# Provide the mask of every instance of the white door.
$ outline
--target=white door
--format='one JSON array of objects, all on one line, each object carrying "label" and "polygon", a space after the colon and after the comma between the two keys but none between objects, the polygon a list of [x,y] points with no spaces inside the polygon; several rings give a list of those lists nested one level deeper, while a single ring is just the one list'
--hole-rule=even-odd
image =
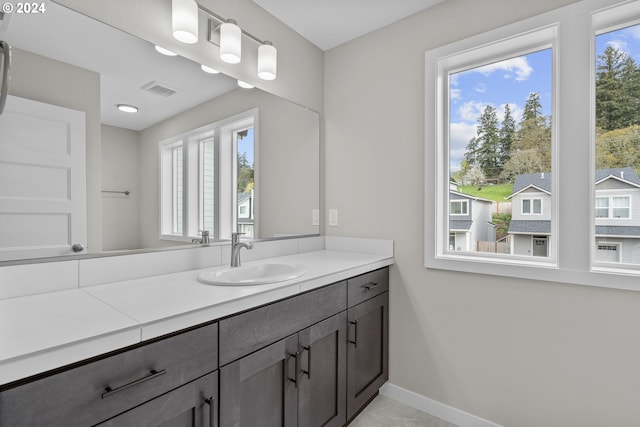
[{"label": "white door", "polygon": [[0,117],[0,260],[6,260],[67,255],[76,253],[72,248],[75,243],[86,247],[85,120],[85,113],[57,106],[16,97],[8,96],[4,112]]}]

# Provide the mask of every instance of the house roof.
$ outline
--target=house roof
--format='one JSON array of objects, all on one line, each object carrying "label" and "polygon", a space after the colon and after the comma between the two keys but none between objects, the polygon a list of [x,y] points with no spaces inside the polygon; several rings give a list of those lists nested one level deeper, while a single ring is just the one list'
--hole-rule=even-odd
[{"label": "house roof", "polygon": [[492,203],[492,201],[487,199],[475,196],[457,191],[453,190],[449,190],[450,194],[450,200],[459,200],[461,199],[452,198],[451,195],[454,195],[473,200],[478,201]]},{"label": "house roof", "polygon": [[506,199],[512,198],[517,194],[529,188],[535,188],[551,195],[551,173],[547,172],[541,172],[539,173],[517,175],[512,190],[512,194],[506,197]]},{"label": "house roof", "polygon": [[621,168],[598,169],[595,176],[596,184],[600,183],[608,179],[614,179],[631,185],[640,187],[640,178],[636,174],[634,170],[630,167],[624,167]]},{"label": "house roof", "polygon": [[640,237],[640,226],[608,226],[596,225],[596,236],[609,236],[636,237]]},{"label": "house roof", "polygon": [[473,223],[473,221],[469,220],[450,220],[449,223],[449,227],[450,231],[463,230],[465,231],[470,229]]},{"label": "house roof", "polygon": [[510,223],[508,233],[511,234],[550,234],[551,230],[551,221],[547,220],[512,220]]}]

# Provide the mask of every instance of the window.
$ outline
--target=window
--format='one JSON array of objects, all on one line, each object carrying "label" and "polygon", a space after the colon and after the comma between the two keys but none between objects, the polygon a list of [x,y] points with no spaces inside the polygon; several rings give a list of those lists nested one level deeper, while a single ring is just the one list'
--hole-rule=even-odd
[{"label": "window", "polygon": [[523,215],[538,215],[542,214],[542,199],[522,199],[522,211],[521,209]]},{"label": "window", "polygon": [[468,201],[466,200],[451,200],[450,203],[450,214],[453,215],[468,215]]},{"label": "window", "polygon": [[[596,2],[582,1],[518,22],[429,50],[425,57],[425,267],[598,286],[640,290],[640,217],[635,219],[633,198],[640,195],[640,114],[640,77],[639,56],[640,1],[600,0]],[[450,180],[478,191],[476,197],[487,198],[510,175],[513,179],[512,193],[494,203],[494,211],[501,209],[504,200],[512,203],[510,218],[504,220],[511,249],[508,255],[476,252],[472,241],[468,251],[453,251],[449,240],[450,226],[455,223],[457,232],[463,224],[450,215]],[[492,82],[479,79],[500,69],[504,88],[517,81],[524,87],[533,74],[544,75],[549,85],[544,89],[527,88],[529,93],[539,92],[542,118],[525,127],[538,149],[537,157],[528,156],[525,146],[516,147],[522,160],[531,160],[510,171],[503,159],[505,137],[523,124],[518,120],[525,115],[522,99],[476,102],[475,93],[484,94],[492,92]],[[464,90],[468,74],[475,78],[471,92]],[[549,59],[548,68],[535,61],[546,55]],[[498,226],[499,216],[492,218]],[[514,120],[504,120],[510,114]]]},{"label": "window", "polygon": [[241,231],[253,238],[255,229],[254,202],[256,195],[254,177],[254,153],[255,149],[254,128],[257,117],[257,109],[246,113],[190,131],[160,143],[161,198],[160,203],[161,229],[161,239],[189,242],[199,237],[202,230],[208,230],[212,239],[229,239],[232,231]]},{"label": "window", "polygon": [[630,208],[630,197],[626,196],[613,196],[611,197],[596,197],[596,218],[607,218],[628,219],[631,217]]}]

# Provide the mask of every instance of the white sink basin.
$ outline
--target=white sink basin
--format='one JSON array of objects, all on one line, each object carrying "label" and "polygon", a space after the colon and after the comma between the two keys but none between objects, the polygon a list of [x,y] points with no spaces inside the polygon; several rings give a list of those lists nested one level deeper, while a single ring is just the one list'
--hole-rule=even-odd
[{"label": "white sink basin", "polygon": [[249,285],[256,285],[281,282],[303,276],[306,272],[305,267],[300,265],[283,263],[266,263],[240,267],[208,270],[200,273],[197,278],[198,281],[205,284],[226,286]]}]

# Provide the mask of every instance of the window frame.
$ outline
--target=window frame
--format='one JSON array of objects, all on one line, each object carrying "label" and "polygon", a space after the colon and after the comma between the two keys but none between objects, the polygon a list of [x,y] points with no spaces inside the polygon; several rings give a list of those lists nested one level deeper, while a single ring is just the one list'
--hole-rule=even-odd
[{"label": "window frame", "polygon": [[[450,208],[450,216],[469,216],[469,200],[465,199],[451,199],[449,200]],[[461,204],[461,208],[460,213],[453,213],[453,208],[452,210],[451,206],[454,203],[459,203]],[[462,206],[465,206],[465,209],[462,209]]]},{"label": "window frame", "polygon": [[[521,198],[521,215],[526,216],[539,216],[544,214],[543,210],[543,199],[538,197],[534,197],[530,198]],[[530,202],[529,203],[530,211],[526,213],[524,207],[526,201]],[[535,208],[536,202],[540,202],[539,203],[540,212],[535,212]]]},{"label": "window frame", "polygon": [[[595,35],[605,27],[611,30],[614,25],[627,26],[640,19],[640,1],[624,2],[617,0],[584,0],[536,16],[428,50],[425,55],[425,135],[424,264],[426,268],[523,278],[621,289],[640,290],[638,280],[639,269],[614,267],[610,264],[595,262],[596,241],[595,230],[595,128],[595,122]],[[517,36],[532,35],[545,29],[553,32],[553,82],[554,92],[552,126],[552,147],[553,165],[551,232],[549,242],[550,258],[545,262],[514,258],[496,258],[485,255],[452,253],[444,250],[442,229],[448,217],[442,206],[449,187],[448,164],[447,128],[443,124],[449,113],[449,106],[445,97],[442,64],[464,51],[472,58],[477,48],[502,45],[505,57],[513,57],[513,42]],[[559,168],[561,162],[572,167]],[[586,120],[591,126],[583,126]]]},{"label": "window frame", "polygon": [[[614,195],[598,196],[596,195],[596,205],[595,210],[604,209],[604,207],[597,207],[597,201],[605,199],[607,200],[607,216],[596,216],[596,220],[606,220],[623,221],[632,220],[632,199],[631,195]],[[615,207],[613,201],[615,199],[625,199],[628,201],[628,205],[624,207]],[[628,216],[622,217],[618,217],[613,214],[616,209],[624,209],[628,211]]]},{"label": "window frame", "polygon": [[[212,241],[231,239],[231,233],[237,229],[238,218],[237,211],[237,132],[254,127],[254,218],[258,218],[257,210],[259,193],[258,164],[258,142],[259,109],[255,108],[189,131],[159,142],[159,218],[159,240],[187,242],[200,238],[200,231],[203,227],[204,215],[204,200],[202,195],[203,175],[201,160],[202,151],[201,142],[213,139],[214,155],[214,231],[210,235]],[[183,146],[183,173],[182,232],[175,232],[171,225],[175,219],[172,213],[175,197],[172,187],[174,175],[167,172],[171,159],[168,155],[168,150],[179,146]],[[254,232],[257,233],[258,227],[257,221],[254,225]]]}]

